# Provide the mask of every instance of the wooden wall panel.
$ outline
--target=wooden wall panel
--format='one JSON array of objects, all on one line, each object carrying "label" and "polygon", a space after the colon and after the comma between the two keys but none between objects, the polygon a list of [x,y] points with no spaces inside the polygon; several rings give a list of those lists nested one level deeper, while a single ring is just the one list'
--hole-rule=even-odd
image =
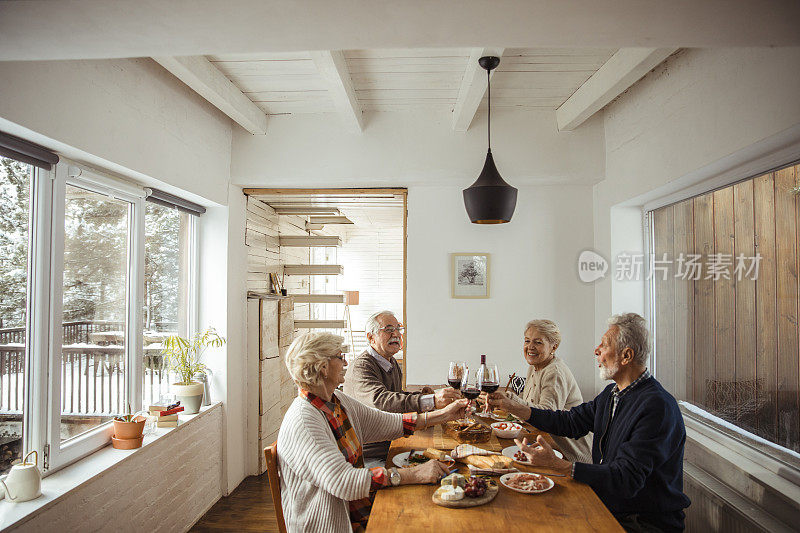
[{"label": "wooden wall panel", "polygon": [[[694,341],[694,281],[682,277],[674,277],[674,313],[675,335],[674,350],[676,355],[675,360],[675,382],[670,390],[676,398],[683,400],[687,398],[687,393],[691,393],[694,376],[692,370],[695,358]],[[686,257],[694,252],[693,202],[685,201],[673,206],[673,253],[676,260],[680,257]]]},{"label": "wooden wall panel", "polygon": [[676,382],[675,369],[676,353],[674,331],[675,333],[674,278],[669,268],[666,274],[659,270],[659,261],[671,261],[673,257],[673,233],[674,227],[672,206],[653,213],[653,223],[655,240],[654,244],[658,252],[656,256],[653,270],[655,297],[662,304],[655,309],[655,337],[659,347],[654,364],[655,370],[661,382],[671,384]]},{"label": "wooden wall panel", "polygon": [[[655,303],[656,375],[677,398],[691,401],[755,434],[793,450],[800,451],[800,210],[800,196],[791,194],[791,189],[800,183],[800,165],[794,165],[653,211],[653,249],[657,260],[670,251],[677,260],[682,254],[693,253],[702,255],[703,271],[700,279],[684,280],[676,273],[672,295],[665,294],[664,283],[657,279],[653,283]],[[726,266],[715,281],[708,263],[723,260]],[[669,335],[669,308],[673,308],[673,336]],[[754,272],[754,259],[758,253],[760,259]],[[663,358],[673,357],[672,368]]]},{"label": "wooden wall panel", "polygon": [[[714,378],[715,365],[714,342],[714,282],[702,278],[694,282],[694,316],[702,319],[696,320],[694,346],[695,350],[693,396],[694,401],[711,409],[715,409],[711,383]],[[695,251],[705,258],[714,251],[713,201],[713,195],[709,193],[693,199],[694,209]]]},{"label": "wooden wall panel", "polygon": [[787,447],[798,441],[800,430],[800,418],[798,414],[798,314],[798,265],[796,203],[798,199],[791,194],[790,190],[795,184],[795,166],[775,172],[775,218],[777,321],[777,443]]},{"label": "wooden wall panel", "polygon": [[756,250],[761,256],[760,268],[756,288],[757,292],[756,309],[757,330],[756,349],[756,374],[758,386],[762,388],[762,396],[764,405],[760,407],[757,421],[759,432],[774,442],[777,417],[776,407],[777,401],[777,371],[776,304],[775,226],[774,181],[772,173],[754,178],[754,205]]},{"label": "wooden wall panel", "polygon": [[[739,275],[734,276],[735,284],[735,292],[736,364],[735,368],[737,387],[735,400],[737,406],[736,421],[747,429],[753,430],[756,426],[756,411],[755,406],[757,402],[756,387],[756,281],[749,276]],[[752,179],[733,185],[734,205],[734,230],[735,236],[734,251],[735,257],[751,258],[755,256],[753,192],[754,186]]]},{"label": "wooden wall panel", "polygon": [[736,356],[735,347],[735,305],[734,284],[731,278],[734,247],[734,222],[733,189],[729,187],[713,192],[714,220],[714,257],[707,263],[720,269],[706,274],[714,283],[714,291],[715,321],[714,325],[715,341],[715,367],[713,384],[714,394],[714,402],[718,414],[727,419],[736,416],[735,397],[735,384],[736,380],[735,367]]}]

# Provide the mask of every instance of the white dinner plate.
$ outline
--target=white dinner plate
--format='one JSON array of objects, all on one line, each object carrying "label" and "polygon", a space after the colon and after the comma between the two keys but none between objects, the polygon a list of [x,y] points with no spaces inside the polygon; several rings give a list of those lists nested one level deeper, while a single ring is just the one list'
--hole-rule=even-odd
[{"label": "white dinner plate", "polygon": [[[503,449],[502,452],[503,455],[512,459],[522,464],[530,465],[530,462],[524,461],[519,461],[513,457],[519,450],[519,446],[513,445]],[[554,449],[553,452],[559,459],[563,459],[563,454],[559,451]]]},{"label": "white dinner plate", "polygon": [[[392,460],[393,464],[398,467],[402,468],[406,468],[414,465],[409,463],[408,459],[411,452],[403,452],[394,456]],[[446,460],[454,462],[451,456],[446,455]]]},{"label": "white dinner plate", "polygon": [[510,489],[520,493],[529,494],[537,494],[545,492],[553,488],[555,484],[553,480],[549,477],[543,476],[545,480],[549,481],[549,485],[545,488],[540,490],[526,490],[514,487],[508,485],[508,481],[516,476],[525,475],[525,473],[509,473],[501,476],[500,481],[503,485]]}]

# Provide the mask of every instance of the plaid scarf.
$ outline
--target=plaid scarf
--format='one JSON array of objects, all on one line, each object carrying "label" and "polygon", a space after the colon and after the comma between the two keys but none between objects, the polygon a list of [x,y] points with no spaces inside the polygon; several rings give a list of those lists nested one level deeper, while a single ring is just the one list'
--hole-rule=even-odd
[{"label": "plaid scarf", "polygon": [[[358,468],[364,468],[364,463],[362,453],[362,446],[350,421],[338,398],[333,394],[330,403],[306,390],[301,389],[299,395],[322,412],[328,422],[338,446],[346,461]],[[370,468],[372,477],[369,497],[348,502],[351,524],[354,531],[362,530],[366,528],[373,501],[375,490],[389,485],[389,480],[385,468],[381,467]],[[412,434],[416,426],[416,413],[405,413],[403,417],[403,428],[405,436]]]}]

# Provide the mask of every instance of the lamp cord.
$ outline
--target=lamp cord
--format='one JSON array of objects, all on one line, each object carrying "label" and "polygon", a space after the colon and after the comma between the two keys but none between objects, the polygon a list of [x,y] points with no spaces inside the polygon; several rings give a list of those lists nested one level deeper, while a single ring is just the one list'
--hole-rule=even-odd
[{"label": "lamp cord", "polygon": [[491,70],[487,68],[487,74],[488,96],[488,116],[487,125],[488,151],[491,152],[491,130],[490,126],[491,122],[491,91],[490,74]]}]

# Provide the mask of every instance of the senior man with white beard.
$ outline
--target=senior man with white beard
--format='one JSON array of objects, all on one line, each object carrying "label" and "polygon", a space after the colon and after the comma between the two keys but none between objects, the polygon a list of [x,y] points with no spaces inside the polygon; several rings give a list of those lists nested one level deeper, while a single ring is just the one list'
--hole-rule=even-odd
[{"label": "senior man with white beard", "polygon": [[[394,357],[403,347],[403,328],[392,311],[384,310],[373,314],[367,321],[365,328],[369,347],[352,361],[345,376],[344,393],[363,403],[384,411],[397,413],[414,412],[425,412],[443,408],[451,402],[460,398],[460,394],[453,388],[447,387],[435,391],[427,387],[418,392],[407,392],[402,389],[402,370]],[[389,441],[364,445],[364,459],[385,461],[389,448]]]},{"label": "senior man with white beard", "polygon": [[[646,369],[649,350],[645,319],[634,313],[614,315],[609,321],[610,326],[595,351],[601,378],[615,382],[608,386],[593,400],[574,407],[567,412],[530,408],[528,422],[542,430],[556,435],[578,438],[593,430],[592,463],[572,462],[557,458],[546,441],[540,435],[535,446],[517,439],[517,444],[535,466],[549,467],[590,486],[627,531],[648,532],[658,531],[671,532],[684,530],[684,510],[691,502],[683,492],[683,454],[686,435],[682,416],[676,401]],[[499,402],[498,392],[489,396],[489,405]]]}]

